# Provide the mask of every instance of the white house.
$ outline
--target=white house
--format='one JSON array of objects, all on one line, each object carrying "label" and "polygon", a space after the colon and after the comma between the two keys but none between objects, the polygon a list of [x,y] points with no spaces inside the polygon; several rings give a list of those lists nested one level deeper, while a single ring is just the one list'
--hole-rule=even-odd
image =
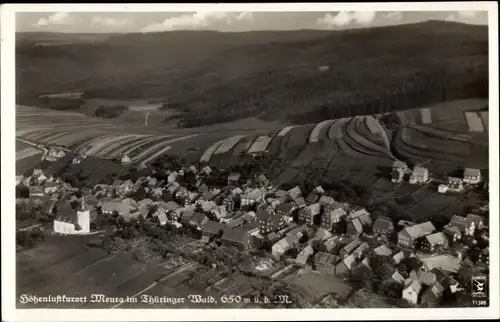
[{"label": "white house", "polygon": [[128,155],[124,155],[121,160],[121,163],[124,164],[128,164],[132,161],[131,160]]},{"label": "white house", "polygon": [[404,289],[402,293],[402,298],[415,306],[418,302],[420,293],[422,289],[422,285],[421,284],[418,280],[413,280],[415,281],[410,282]]},{"label": "white house", "polygon": [[421,167],[415,166],[412,173],[410,176],[409,181],[410,184],[419,184],[426,183],[429,179],[429,174],[428,169]]},{"label": "white house", "polygon": [[465,168],[464,171],[463,177],[463,181],[468,184],[476,184],[480,183],[481,179],[481,173],[479,169]]}]

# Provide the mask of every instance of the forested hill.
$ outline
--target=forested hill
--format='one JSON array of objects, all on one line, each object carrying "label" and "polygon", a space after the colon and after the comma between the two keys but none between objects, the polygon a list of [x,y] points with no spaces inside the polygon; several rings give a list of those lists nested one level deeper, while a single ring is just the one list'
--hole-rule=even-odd
[{"label": "forested hill", "polygon": [[488,39],[487,26],[476,26],[440,21],[428,21],[422,23],[385,27],[338,31],[254,32],[243,33],[185,32],[115,35],[96,41],[75,42],[40,46],[25,39],[17,47],[18,98],[29,98],[37,94],[75,89],[85,90],[88,97],[111,98],[164,98],[168,103],[167,107],[183,110],[185,126],[215,123],[251,116],[273,119],[289,119],[296,123],[306,123],[358,114],[370,114],[412,108],[431,103],[467,97],[487,97],[488,79]]}]

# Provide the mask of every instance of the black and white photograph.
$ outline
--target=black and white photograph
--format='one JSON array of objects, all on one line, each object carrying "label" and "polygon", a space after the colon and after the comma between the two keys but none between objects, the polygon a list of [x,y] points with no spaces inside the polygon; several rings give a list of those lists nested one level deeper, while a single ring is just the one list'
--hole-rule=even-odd
[{"label": "black and white photograph", "polygon": [[8,5],[2,6],[2,281],[9,285],[2,289],[2,306],[9,304],[7,321],[76,319],[99,320],[131,319],[206,320],[261,318],[307,319],[315,316],[332,319],[375,318],[373,308],[385,320],[421,317],[499,317],[498,225],[498,7],[496,2],[428,3],[336,4],[243,4],[127,5]]}]

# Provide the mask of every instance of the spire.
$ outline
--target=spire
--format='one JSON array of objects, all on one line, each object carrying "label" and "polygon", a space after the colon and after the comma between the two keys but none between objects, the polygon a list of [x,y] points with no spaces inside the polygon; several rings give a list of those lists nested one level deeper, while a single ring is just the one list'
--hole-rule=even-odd
[{"label": "spire", "polygon": [[82,196],[81,207],[81,209],[82,211],[86,209],[85,204],[85,196]]}]

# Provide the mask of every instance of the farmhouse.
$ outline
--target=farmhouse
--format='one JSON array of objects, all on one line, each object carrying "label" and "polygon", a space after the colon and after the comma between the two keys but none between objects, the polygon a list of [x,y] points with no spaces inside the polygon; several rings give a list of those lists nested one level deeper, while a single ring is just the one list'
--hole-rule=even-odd
[{"label": "farmhouse", "polygon": [[178,176],[179,176],[178,172],[174,171],[175,172],[170,173],[167,178],[167,182],[170,183],[172,183],[176,181]]},{"label": "farmhouse", "polygon": [[394,231],[394,225],[391,219],[387,217],[381,216],[379,216],[374,222],[372,228],[373,236],[378,239],[383,239],[381,240],[389,241]]},{"label": "farmhouse", "polygon": [[422,285],[418,280],[414,280],[405,287],[402,294],[402,298],[410,303],[414,305],[416,305],[419,301],[420,294],[422,290]]},{"label": "farmhouse", "polygon": [[445,289],[441,283],[437,282],[430,286],[423,291],[421,298],[421,303],[425,303],[430,305],[438,303],[440,299],[441,299]]},{"label": "farmhouse", "polygon": [[244,207],[248,207],[255,204],[264,198],[266,192],[265,189],[252,189],[248,191],[247,191],[241,195],[241,206]]},{"label": "farmhouse", "polygon": [[380,246],[374,249],[373,251],[376,255],[381,256],[388,257],[392,255],[392,252],[390,248],[385,245],[380,245]]},{"label": "farmhouse", "polygon": [[[332,207],[333,208],[335,208],[335,206],[337,203],[333,197],[325,195],[322,195],[319,200],[318,202],[324,207],[328,205]],[[326,212],[326,209],[325,210]]]},{"label": "farmhouse", "polygon": [[402,161],[398,160],[395,160],[393,163],[392,168],[395,169],[400,169],[406,172],[409,172],[409,169],[406,163]]},{"label": "farmhouse", "polygon": [[296,236],[292,235],[289,235],[275,243],[272,247],[272,256],[276,259],[278,259],[283,255],[289,250],[296,247],[296,243],[297,244],[299,240]]},{"label": "farmhouse", "polygon": [[50,148],[50,149],[48,153],[45,158],[45,160],[52,162],[54,162],[62,158],[66,155],[64,151],[60,149]]},{"label": "farmhouse", "polygon": [[346,233],[351,236],[358,236],[364,232],[368,232],[371,227],[373,222],[369,213],[365,209],[361,209],[351,213],[346,220]]},{"label": "farmhouse", "polygon": [[54,193],[58,191],[58,185],[54,182],[47,182],[44,187],[44,191],[46,195],[48,195]]},{"label": "farmhouse", "polygon": [[238,229],[225,229],[221,238],[221,244],[229,247],[233,246],[242,251],[247,251],[254,247],[252,243],[253,239],[246,229],[236,228]]},{"label": "farmhouse", "polygon": [[468,184],[476,184],[480,183],[482,178],[481,175],[481,171],[478,169],[469,168],[465,168],[464,170],[463,177],[463,181]]},{"label": "farmhouse", "polygon": [[364,254],[368,252],[370,248],[370,246],[365,242],[364,242],[358,246],[351,254],[355,256],[356,259],[360,259],[363,258]]},{"label": "farmhouse", "polygon": [[448,240],[448,245],[449,243],[450,247],[456,246],[458,242],[462,239],[462,234],[460,230],[456,227],[447,225],[448,226],[443,227],[442,232]]},{"label": "farmhouse", "polygon": [[192,211],[184,211],[181,216],[180,219],[181,224],[186,227],[189,226],[192,216],[193,218],[194,212]]},{"label": "farmhouse", "polygon": [[300,196],[301,197],[293,198],[292,200],[296,205],[298,209],[301,209],[307,206],[307,205],[306,201],[304,197]]},{"label": "farmhouse", "polygon": [[341,233],[345,232],[345,230],[341,232],[339,230],[341,221],[343,221],[347,214],[344,208],[343,208],[339,206],[335,209],[334,209],[327,213],[325,213],[321,219],[321,227],[322,227],[328,230],[332,230],[332,231]]},{"label": "farmhouse", "polygon": [[435,231],[435,228],[430,221],[408,227],[401,230],[398,234],[398,244],[402,247],[409,248],[413,248],[417,239],[423,237],[432,233]]},{"label": "farmhouse", "polygon": [[307,206],[299,211],[299,222],[305,223],[311,225],[315,223],[316,221],[317,216],[319,216],[321,212],[321,208],[319,203],[318,203]]},{"label": "farmhouse", "polygon": [[464,236],[473,236],[475,231],[475,224],[473,220],[461,216],[455,215],[453,215],[448,225],[452,227],[456,227]]},{"label": "farmhouse", "polygon": [[305,265],[310,256],[314,254],[314,251],[311,245],[308,245],[298,254],[296,259],[296,263],[301,265]]},{"label": "farmhouse", "polygon": [[351,254],[354,250],[362,244],[362,241],[358,238],[356,238],[346,245],[340,252],[340,256],[344,258]]},{"label": "farmhouse", "polygon": [[422,251],[429,253],[434,253],[440,250],[448,249],[448,240],[445,234],[441,232],[436,233],[425,236],[422,240],[420,244],[420,247]]},{"label": "farmhouse", "polygon": [[297,198],[301,196],[302,196],[302,192],[300,188],[301,187],[296,186],[288,191],[288,195],[293,199],[293,198]]},{"label": "farmhouse", "polygon": [[342,260],[336,265],[335,270],[335,274],[336,276],[347,277],[351,275],[351,271],[355,266],[357,262],[356,257],[353,255],[349,255]]},{"label": "farmhouse", "polygon": [[463,189],[463,182],[461,178],[453,177],[449,177],[448,180],[448,190],[455,192],[461,192]]},{"label": "farmhouse", "polygon": [[41,186],[29,186],[28,189],[29,189],[29,193],[30,197],[43,197],[44,195],[44,191],[45,191],[43,187]]},{"label": "farmhouse", "polygon": [[276,207],[275,212],[280,215],[283,215],[292,216],[296,209],[297,210],[298,209],[297,205],[293,202],[289,202],[281,204],[280,204]]},{"label": "farmhouse", "polygon": [[467,213],[466,219],[473,221],[475,225],[475,228],[476,230],[481,229],[484,227],[484,222],[482,217],[481,216],[470,213],[468,215]]},{"label": "farmhouse", "polygon": [[236,186],[240,184],[239,183],[241,176],[239,173],[234,172],[229,175],[227,179],[227,183],[228,185],[232,185]]},{"label": "farmhouse", "polygon": [[268,210],[262,210],[262,209],[256,212],[256,220],[259,227],[261,233],[266,234],[277,231],[285,227],[286,223],[282,216],[278,214],[272,213]]},{"label": "farmhouse", "polygon": [[207,221],[202,227],[202,241],[208,242],[210,239],[216,236],[222,236],[225,225],[221,223],[214,221]]},{"label": "farmhouse", "polygon": [[208,220],[208,218],[205,214],[197,212],[191,216],[191,217],[189,221],[189,226],[197,228],[201,228]]},{"label": "farmhouse", "polygon": [[426,183],[429,179],[429,173],[427,168],[415,166],[412,173],[410,176],[409,183],[412,184],[421,184]]}]

